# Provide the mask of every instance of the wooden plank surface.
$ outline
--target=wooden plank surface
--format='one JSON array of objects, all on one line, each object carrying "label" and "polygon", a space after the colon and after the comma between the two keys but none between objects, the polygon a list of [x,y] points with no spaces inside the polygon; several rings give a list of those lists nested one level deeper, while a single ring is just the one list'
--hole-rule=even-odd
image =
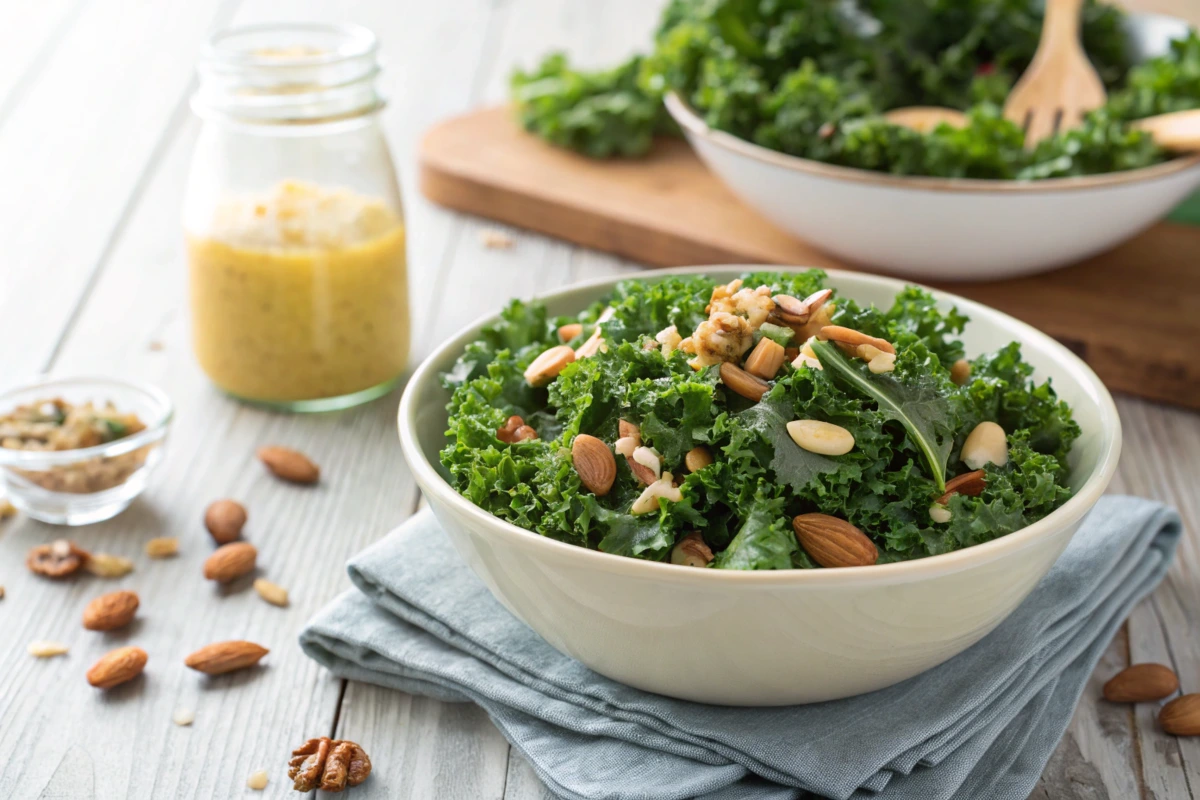
[{"label": "wooden plank surface", "polygon": [[[418,356],[460,325],[516,294],[524,295],[585,278],[631,271],[636,265],[511,229],[513,250],[486,249],[479,234],[495,225],[434,209],[416,193],[414,148],[424,129],[441,117],[502,100],[508,70],[552,47],[567,47],[595,65],[610,61],[646,41],[655,5],[633,0],[595,4],[539,0],[444,0],[438,4],[371,0],[334,5],[317,0],[252,0],[194,3],[187,8],[122,0],[50,1],[20,6],[27,33],[0,55],[0,166],[7,169],[0,210],[17,216],[0,230],[0,339],[22,346],[0,348],[4,376],[50,367],[57,372],[102,372],[153,381],[168,391],[179,408],[167,458],[151,491],[117,520],[71,532],[85,546],[134,557],[138,570],[118,582],[86,578],[59,585],[33,578],[22,567],[27,547],[59,536],[62,530],[20,519],[0,524],[0,629],[10,646],[0,650],[0,798],[293,797],[282,768],[286,751],[307,736],[333,731],[367,745],[376,775],[354,793],[363,798],[547,798],[533,771],[505,742],[481,711],[333,679],[301,655],[294,638],[310,614],[348,585],[339,563],[407,517],[417,505],[416,491],[394,441],[395,394],[358,410],[314,417],[277,416],[232,403],[209,387],[190,356],[177,217],[189,152],[197,129],[185,109],[192,59],[207,26],[225,19],[346,18],[373,26],[383,40],[391,105],[384,117],[402,172],[409,223]],[[1114,489],[1159,497],[1180,506],[1189,527],[1179,560],[1153,601],[1142,605],[1110,648],[1035,796],[1050,798],[1192,798],[1200,780],[1197,744],[1157,733],[1150,705],[1131,713],[1095,701],[1100,683],[1132,658],[1172,662],[1189,691],[1200,687],[1199,498],[1193,485],[1200,472],[1200,418],[1191,413],[1122,397],[1127,447]],[[218,592],[198,574],[211,545],[199,521],[205,504],[219,496],[237,497],[251,509],[247,537],[260,548],[260,572],[292,590],[290,608],[269,607],[242,583]],[[182,656],[210,640],[236,636],[260,640],[273,650],[259,670],[212,680],[185,669]],[[328,478],[313,491],[282,485],[266,476],[251,455],[257,443],[282,441],[312,452]],[[106,696],[95,692],[81,678],[95,656],[124,640],[146,647],[151,657],[145,678]],[[120,585],[142,594],[141,622],[121,635],[83,631],[78,616],[89,597]],[[140,554],[146,538],[179,535],[183,552],[172,561],[152,562]],[[73,648],[66,658],[45,662],[27,656],[24,644],[35,638],[62,639]],[[245,790],[245,778],[264,767],[273,781],[261,796]],[[169,717],[179,706],[196,710],[195,724],[175,727]],[[57,129],[84,118],[94,128]]]}]

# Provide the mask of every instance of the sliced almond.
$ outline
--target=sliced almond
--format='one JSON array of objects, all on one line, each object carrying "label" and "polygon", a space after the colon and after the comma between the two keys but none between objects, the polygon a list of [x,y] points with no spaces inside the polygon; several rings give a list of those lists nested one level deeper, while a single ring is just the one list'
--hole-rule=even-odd
[{"label": "sliced almond", "polygon": [[779,294],[772,297],[776,307],[775,312],[779,318],[785,322],[800,324],[807,322],[812,312],[804,301],[788,295]]},{"label": "sliced almond", "polygon": [[892,353],[881,353],[868,361],[868,368],[872,373],[877,374],[889,373],[895,370],[896,355]]},{"label": "sliced almond", "polygon": [[609,493],[616,478],[616,465],[612,450],[599,438],[586,434],[577,435],[572,445],[572,463],[583,485],[595,496],[604,496]]},{"label": "sliced almond", "polygon": [[948,507],[943,504],[935,503],[929,507],[929,514],[931,521],[940,524],[945,524],[950,522],[953,517],[952,511]]},{"label": "sliced almond", "polygon": [[179,542],[177,537],[157,537],[146,541],[145,550],[146,555],[152,558],[165,558],[172,557],[178,554],[179,550]]},{"label": "sliced almond", "polygon": [[83,568],[88,572],[99,577],[110,578],[116,578],[124,576],[134,570],[134,564],[132,560],[123,557],[102,553],[94,553],[83,564]]},{"label": "sliced almond", "polygon": [[986,473],[982,470],[977,470],[957,476],[945,483],[946,492],[935,501],[939,504],[946,505],[949,501],[950,497],[955,494],[961,494],[967,496],[979,496],[984,491],[986,484]]},{"label": "sliced almond", "polygon": [[826,514],[810,513],[793,517],[793,527],[800,545],[819,565],[829,568],[868,566],[876,563],[878,556],[877,547],[862,531],[847,521]]},{"label": "sliced almond", "polygon": [[252,666],[268,654],[269,650],[255,643],[242,640],[231,640],[210,644],[196,651],[185,659],[186,666],[209,675],[218,675]]},{"label": "sliced almond", "polygon": [[253,586],[258,595],[267,602],[280,607],[286,607],[289,602],[288,592],[285,588],[263,578],[259,578],[254,581]]},{"label": "sliced almond", "polygon": [[631,457],[632,461],[644,467],[651,472],[656,480],[661,476],[662,470],[662,462],[661,457],[655,449],[645,446],[641,446],[635,449]]},{"label": "sliced almond", "polygon": [[817,334],[818,338],[846,345],[854,349],[855,355],[860,345],[870,345],[885,353],[896,353],[892,344],[883,339],[871,336],[846,327],[833,325],[825,325]]},{"label": "sliced almond", "polygon": [[67,654],[69,649],[67,645],[62,643],[48,640],[36,640],[29,643],[27,647],[29,654],[39,658],[49,658]]},{"label": "sliced almond", "polygon": [[631,514],[639,515],[657,512],[660,507],[658,500],[661,498],[671,502],[678,502],[682,500],[682,494],[679,488],[674,485],[672,473],[665,471],[660,479],[648,485],[632,505]]},{"label": "sliced almond", "polygon": [[850,431],[838,425],[818,420],[796,420],[787,423],[786,428],[790,437],[798,446],[807,451],[824,455],[839,456],[850,452],[855,447],[855,440]]},{"label": "sliced almond", "polygon": [[722,362],[719,369],[720,377],[723,384],[736,394],[756,402],[760,402],[762,398],[770,389],[769,384],[760,378],[747,372],[739,367],[729,362]]},{"label": "sliced almond", "polygon": [[527,368],[524,373],[525,380],[532,386],[539,387],[545,386],[554,380],[566,366],[576,360],[576,352],[567,345],[560,345],[548,349],[538,356]]},{"label": "sliced almond", "polygon": [[714,463],[714,459],[712,453],[707,447],[700,445],[689,451],[685,456],[685,465],[689,473],[698,471]]},{"label": "sliced almond", "polygon": [[98,660],[88,671],[86,676],[88,683],[97,688],[108,689],[133,679],[143,671],[148,659],[147,653],[139,647],[122,647],[109,652]]},{"label": "sliced almond", "polygon": [[99,596],[92,600],[84,610],[82,620],[84,628],[94,631],[106,631],[113,630],[126,626],[133,620],[139,605],[138,595],[134,591],[122,590]]},{"label": "sliced almond", "polygon": [[565,344],[580,335],[584,329],[582,323],[571,323],[560,326],[557,330],[557,334],[561,342]]},{"label": "sliced almond", "polygon": [[744,368],[750,374],[766,380],[774,379],[783,364],[785,357],[785,348],[771,339],[764,336],[758,343],[747,359]]}]

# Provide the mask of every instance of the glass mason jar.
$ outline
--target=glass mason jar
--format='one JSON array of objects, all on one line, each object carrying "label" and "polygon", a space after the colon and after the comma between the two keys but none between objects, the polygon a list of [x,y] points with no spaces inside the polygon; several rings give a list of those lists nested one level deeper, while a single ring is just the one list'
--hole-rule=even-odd
[{"label": "glass mason jar", "polygon": [[400,194],[392,159],[378,120],[383,103],[375,84],[379,71],[376,39],[370,31],[353,25],[276,24],[229,29],[213,36],[198,65],[200,83],[191,105],[204,122],[194,153],[184,201],[183,224],[187,245],[193,342],[199,365],[217,386],[235,398],[295,411],[317,411],[348,407],[380,396],[396,385],[406,363],[410,337],[406,268],[406,240]]}]

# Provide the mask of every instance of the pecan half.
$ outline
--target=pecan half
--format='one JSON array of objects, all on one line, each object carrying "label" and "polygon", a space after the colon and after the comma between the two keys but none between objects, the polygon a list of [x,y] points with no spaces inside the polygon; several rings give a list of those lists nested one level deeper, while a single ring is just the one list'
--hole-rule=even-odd
[{"label": "pecan half", "polygon": [[89,553],[68,540],[57,540],[49,544],[36,546],[29,551],[26,563],[31,572],[52,578],[63,578],[76,572],[90,557]]},{"label": "pecan half", "polygon": [[348,786],[355,786],[365,781],[371,771],[371,762],[362,747],[356,743],[344,740],[332,740],[326,736],[308,740],[294,751],[289,762],[289,778],[293,779],[295,791],[308,792],[317,788],[331,792],[340,792]]}]

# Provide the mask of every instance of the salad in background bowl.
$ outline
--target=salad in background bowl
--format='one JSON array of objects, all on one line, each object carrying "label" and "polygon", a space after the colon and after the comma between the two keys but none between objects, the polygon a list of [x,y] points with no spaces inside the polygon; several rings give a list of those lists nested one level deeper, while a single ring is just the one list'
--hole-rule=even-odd
[{"label": "salad in background bowl", "polygon": [[[704,702],[767,705],[825,700],[888,686],[954,656],[999,624],[1043,576],[1113,475],[1121,432],[1111,399],[1093,373],[1065,348],[1025,324],[967,300],[868,275],[707,268],[599,281],[556,292],[473,326],[438,349],[416,372],[400,404],[400,435],[406,456],[438,519],[460,553],[498,599],[557,648],[607,676],[647,690]],[[597,439],[616,465],[611,485],[584,482],[575,463],[604,457],[575,448],[581,436]],[[983,422],[1004,426],[1004,451],[979,462],[962,451],[968,437]],[[789,422],[837,425],[844,434],[820,430],[789,431]],[[814,306],[823,288],[831,291],[808,315],[781,296]],[[823,515],[857,529],[861,540],[819,517]],[[771,379],[757,377],[779,359],[775,344],[785,352]],[[733,343],[706,333],[736,327]],[[957,364],[965,356],[972,362],[968,381]],[[688,459],[702,445],[713,461]],[[815,339],[800,338],[816,319]]]},{"label": "salad in background bowl", "polygon": [[[1109,88],[1110,100],[1082,123],[1027,150],[1021,129],[1001,116],[1003,99],[1034,53],[1041,24],[1041,5],[1031,0],[974,0],[963,4],[892,2],[835,3],[801,0],[771,4],[679,0],[667,4],[652,52],[606,72],[579,73],[561,56],[552,56],[534,70],[514,76],[514,98],[522,125],[550,141],[595,156],[645,153],[655,133],[680,128],[709,168],[743,200],[781,228],[854,263],[870,264],[899,274],[946,280],[984,280],[1040,272],[1112,247],[1165,215],[1200,185],[1200,157],[1172,157],[1129,123],[1146,116],[1200,107],[1200,37],[1182,19],[1130,13],[1094,1],[1084,6],[1083,43]],[[947,106],[969,112],[965,130],[944,125],[923,134],[887,122],[884,111],[916,105]]]}]

